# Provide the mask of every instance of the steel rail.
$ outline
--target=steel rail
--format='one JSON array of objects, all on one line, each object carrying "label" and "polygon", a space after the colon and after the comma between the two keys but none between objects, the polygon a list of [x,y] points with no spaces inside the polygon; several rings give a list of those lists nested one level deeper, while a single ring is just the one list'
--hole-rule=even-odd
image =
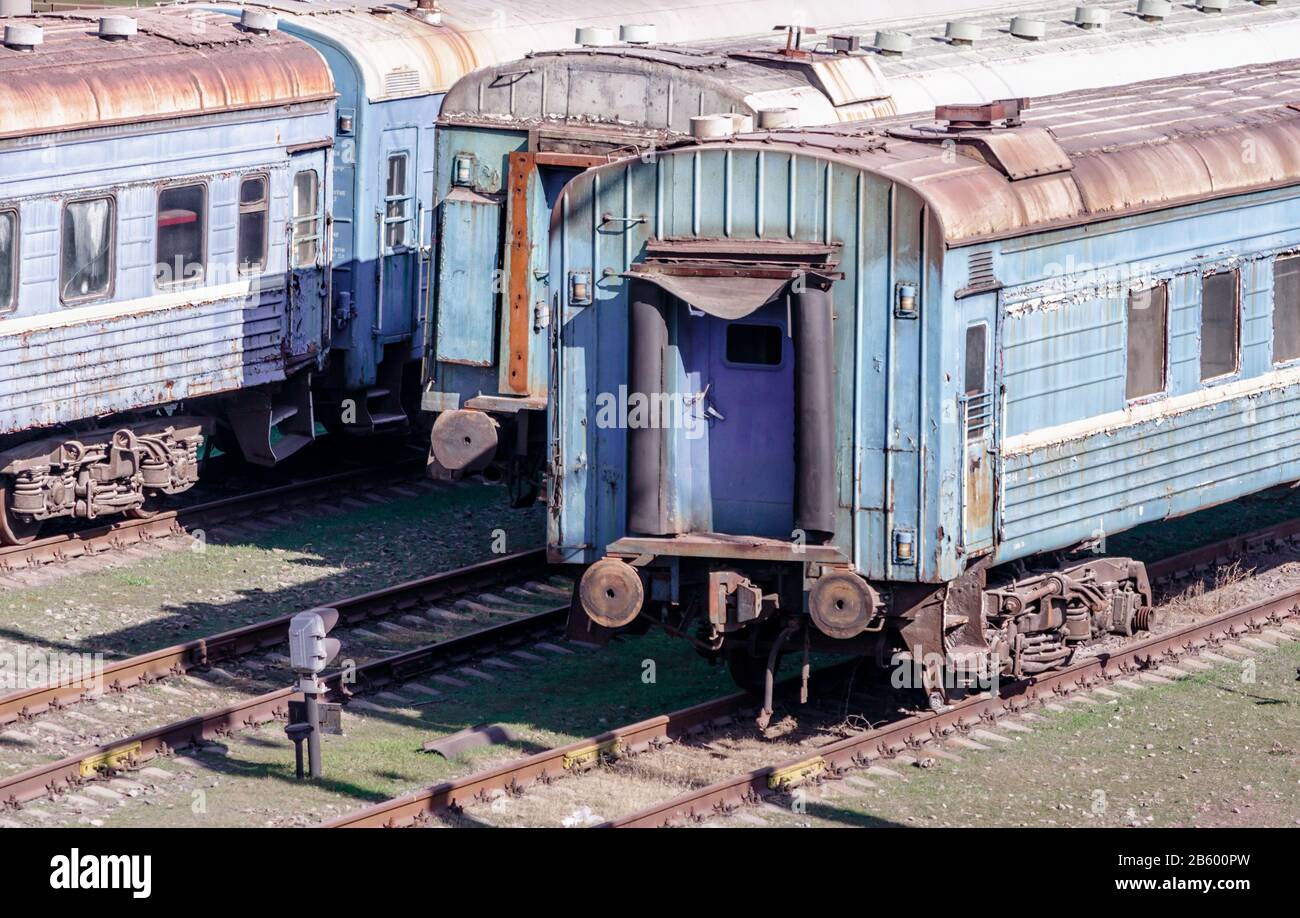
[{"label": "steel rail", "polygon": [[624,752],[638,752],[663,742],[670,742],[699,727],[726,722],[741,710],[754,705],[754,697],[742,692],[641,721],[563,746],[545,750],[495,768],[443,783],[342,815],[320,825],[324,828],[375,828],[417,825],[427,821],[430,816],[485,799],[492,791],[509,790],[535,780],[548,780],[550,776],[593,764],[603,757]]},{"label": "steel rail", "polygon": [[939,713],[925,712],[830,744],[811,756],[803,756],[738,775],[606,823],[602,827],[656,827],[706,819],[761,800],[763,796],[816,776],[833,776],[847,768],[864,766],[987,725],[1046,701],[1104,685],[1133,674],[1218,645],[1224,641],[1300,615],[1300,588],[1232,611],[1176,631],[1154,637],[1079,662],[1065,668],[1002,686],[996,695],[972,698]]},{"label": "steel rail", "polygon": [[414,462],[402,461],[390,466],[354,469],[317,478],[296,482],[171,510],[162,511],[144,518],[121,518],[103,526],[44,537],[24,545],[0,546],[0,574],[125,548],[157,539],[181,534],[201,524],[210,525],[233,513],[251,511],[266,502],[293,495],[308,496],[316,491],[334,492],[340,484],[413,466]]},{"label": "steel rail", "polygon": [[[58,761],[41,764],[16,775],[0,778],[0,806],[16,807],[23,802],[68,791],[101,774],[133,768],[155,756],[287,716],[288,702],[300,695],[295,688],[284,688],[225,707],[146,731],[119,741],[94,747]],[[570,603],[433,644],[419,647],[323,677],[330,697],[347,699],[353,695],[384,688],[445,665],[455,665],[501,648],[525,644],[541,634],[553,632],[566,618]]]},{"label": "steel rail", "polygon": [[[116,692],[265,649],[287,644],[289,614],[110,663],[80,681],[18,690],[0,697],[0,727],[89,699],[105,688]],[[407,582],[327,604],[340,612],[340,625],[348,626],[496,585],[506,576],[517,578],[543,574],[546,569],[545,550],[536,548]]]}]

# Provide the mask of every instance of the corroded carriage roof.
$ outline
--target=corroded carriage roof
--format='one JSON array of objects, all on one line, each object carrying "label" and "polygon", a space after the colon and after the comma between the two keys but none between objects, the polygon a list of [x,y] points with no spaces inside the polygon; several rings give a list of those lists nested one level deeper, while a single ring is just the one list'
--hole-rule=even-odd
[{"label": "corroded carriage roof", "polygon": [[913,117],[739,136],[704,143],[781,149],[847,161],[915,189],[930,203],[949,245],[1023,234],[1183,204],[1300,183],[1300,60],[1036,99],[1018,127],[971,131]]},{"label": "corroded carriage roof", "polygon": [[115,42],[97,36],[98,17],[113,10],[51,14],[0,19],[0,25],[36,25],[43,30],[43,41],[29,51],[0,46],[0,139],[274,106],[332,98],[335,89],[324,59],[312,48],[281,33],[259,34],[242,30],[230,16],[193,9],[131,10],[129,16],[137,20],[138,34]]}]

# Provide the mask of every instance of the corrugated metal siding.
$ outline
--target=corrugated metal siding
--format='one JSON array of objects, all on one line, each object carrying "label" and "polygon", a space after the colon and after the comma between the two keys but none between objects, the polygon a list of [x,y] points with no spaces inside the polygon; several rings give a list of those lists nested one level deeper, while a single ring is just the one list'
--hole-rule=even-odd
[{"label": "corrugated metal siding", "polygon": [[1007,458],[1003,474],[1003,558],[1009,558],[1069,545],[1095,534],[1111,533],[1236,498],[1275,484],[1300,478],[1300,453],[1296,444],[1296,431],[1300,426],[1300,382],[1266,390],[1248,398],[1233,398],[1212,406],[1147,421]]},{"label": "corrugated metal siding", "polygon": [[206,299],[189,303],[185,294],[171,294],[148,301],[84,308],[55,325],[31,320],[0,324],[0,434],[107,414],[283,379],[281,352],[282,322],[280,299],[272,292],[249,294],[247,283],[208,291]]}]

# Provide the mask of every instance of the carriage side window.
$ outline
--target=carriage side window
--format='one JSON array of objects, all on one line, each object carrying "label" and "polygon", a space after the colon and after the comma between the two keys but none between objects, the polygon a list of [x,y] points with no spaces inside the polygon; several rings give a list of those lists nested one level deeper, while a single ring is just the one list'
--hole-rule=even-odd
[{"label": "carriage side window", "polygon": [[1166,387],[1167,285],[1162,283],[1147,289],[1130,291],[1127,308],[1127,339],[1126,400],[1132,400],[1164,392]]},{"label": "carriage side window", "polygon": [[1201,331],[1201,380],[1205,381],[1235,373],[1238,368],[1239,324],[1239,276],[1236,270],[1204,275],[1202,280]]},{"label": "carriage side window", "polygon": [[991,401],[987,380],[987,324],[983,322],[967,326],[965,344],[964,401],[966,415],[965,420],[967,440],[974,439],[990,426],[991,420]]},{"label": "carriage side window", "polygon": [[18,260],[18,222],[17,213],[12,210],[2,210],[0,214],[0,313],[11,311],[16,304]]},{"label": "carriage side window", "polygon": [[408,165],[408,155],[403,153],[392,155],[388,159],[386,194],[386,223],[385,241],[388,248],[396,248],[407,244],[407,227],[409,202],[407,169]]},{"label": "carriage side window", "polygon": [[268,216],[269,204],[267,175],[246,176],[241,180],[239,193],[238,242],[237,260],[239,272],[243,274],[258,273],[266,267],[268,240]]},{"label": "carriage side window", "polygon": [[164,287],[201,282],[205,272],[206,214],[206,187],[200,183],[162,189],[158,196],[155,275],[157,286]]},{"label": "carriage side window", "polygon": [[773,325],[732,323],[727,326],[726,335],[726,359],[728,363],[744,365],[773,367],[782,364],[782,328]]},{"label": "carriage side window", "polygon": [[312,266],[316,263],[320,240],[318,202],[319,178],[315,170],[303,170],[294,176],[292,213],[293,219],[292,240],[293,246],[293,266],[299,268]]},{"label": "carriage side window", "polygon": [[64,303],[89,299],[109,294],[112,286],[113,249],[115,241],[115,201],[108,196],[66,203],[63,211],[61,241],[61,297]]},{"label": "carriage side window", "polygon": [[1273,330],[1273,363],[1281,363],[1300,358],[1300,255],[1276,259],[1274,265]]}]

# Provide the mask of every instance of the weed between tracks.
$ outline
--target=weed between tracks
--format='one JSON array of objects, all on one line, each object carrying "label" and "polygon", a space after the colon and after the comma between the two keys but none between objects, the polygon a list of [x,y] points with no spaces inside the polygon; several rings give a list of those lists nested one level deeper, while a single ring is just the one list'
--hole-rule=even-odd
[{"label": "weed between tracks", "polygon": [[150,556],[130,565],[62,579],[47,586],[5,591],[0,598],[0,652],[14,651],[20,646],[73,653],[101,653],[110,660],[177,643],[492,557],[494,530],[503,531],[506,551],[518,551],[541,544],[543,509],[512,510],[505,506],[502,488],[466,483],[453,487],[420,487],[414,496],[321,519],[259,522],[269,531],[215,532],[202,548],[187,537],[167,540],[173,545],[149,548]]}]

